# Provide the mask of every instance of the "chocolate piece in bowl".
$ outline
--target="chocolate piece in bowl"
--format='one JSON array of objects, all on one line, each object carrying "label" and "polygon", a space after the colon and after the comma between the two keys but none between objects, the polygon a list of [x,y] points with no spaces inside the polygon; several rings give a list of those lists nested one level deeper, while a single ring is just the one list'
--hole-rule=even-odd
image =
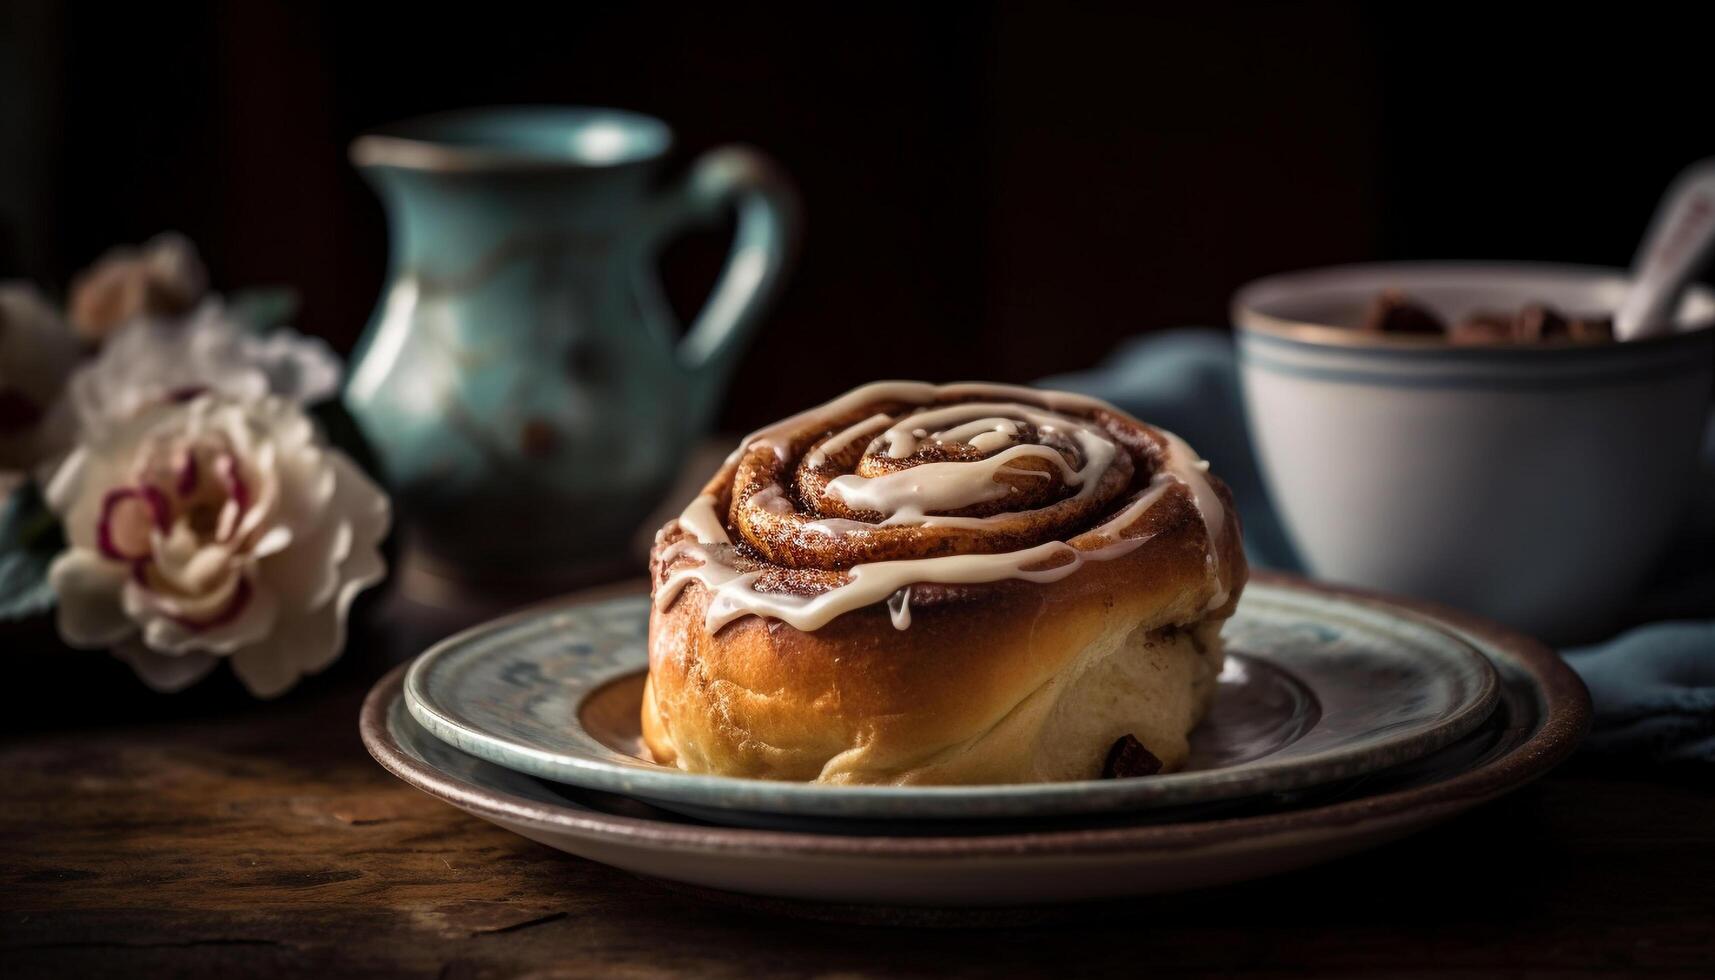
[{"label": "chocolate piece in bowl", "polygon": [[1612,318],[1603,316],[1566,316],[1538,303],[1520,311],[1518,323],[1519,339],[1529,341],[1568,340],[1579,343],[1610,343],[1615,339]]},{"label": "chocolate piece in bowl", "polygon": [[1512,314],[1489,311],[1474,313],[1458,322],[1449,332],[1448,339],[1452,344],[1532,343],[1547,342],[1606,343],[1614,341],[1612,319],[1601,315],[1569,316],[1545,304],[1531,302]]},{"label": "chocolate piece in bowl", "polygon": [[1360,326],[1361,330],[1368,333],[1428,335],[1443,335],[1446,331],[1445,323],[1435,313],[1400,290],[1390,289],[1381,292],[1373,299]]},{"label": "chocolate piece in bowl", "polygon": [[1510,342],[1514,335],[1514,317],[1508,314],[1493,312],[1477,312],[1462,319],[1449,328],[1448,341],[1455,345],[1497,344]]}]

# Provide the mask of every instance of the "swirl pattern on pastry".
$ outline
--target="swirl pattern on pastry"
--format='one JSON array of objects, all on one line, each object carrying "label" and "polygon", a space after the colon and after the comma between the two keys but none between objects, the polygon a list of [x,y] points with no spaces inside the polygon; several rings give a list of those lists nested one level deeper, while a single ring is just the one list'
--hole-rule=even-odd
[{"label": "swirl pattern on pastry", "polygon": [[909,628],[911,605],[934,605],[979,585],[1010,580],[1055,583],[1092,561],[1108,561],[1129,554],[1192,508],[1205,529],[1211,610],[1229,601],[1219,561],[1229,520],[1224,501],[1206,474],[1207,465],[1177,437],[1082,396],[1001,385],[879,382],[757,432],[746,439],[687,510],[659,533],[652,561],[657,609],[667,609],[692,581],[711,592],[704,621],[710,634],[744,615],[770,616],[801,630],[815,630],[852,609],[887,601],[897,628]]}]

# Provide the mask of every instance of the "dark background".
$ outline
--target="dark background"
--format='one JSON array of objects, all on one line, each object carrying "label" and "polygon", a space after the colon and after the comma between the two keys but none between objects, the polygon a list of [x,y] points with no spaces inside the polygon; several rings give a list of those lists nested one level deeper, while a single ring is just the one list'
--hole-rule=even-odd
[{"label": "dark background", "polygon": [[[661,115],[677,128],[683,155],[734,139],[766,148],[797,179],[807,204],[808,244],[788,292],[741,371],[723,424],[743,428],[877,376],[1030,378],[1091,363],[1126,335],[1182,323],[1224,324],[1227,296],[1246,279],[1290,268],[1377,258],[1521,258],[1625,265],[1662,188],[1680,167],[1712,151],[1705,39],[1680,15],[1635,4],[1582,15],[1574,5],[1510,14],[1499,5],[1197,4],[1073,11],[1057,4],[881,10],[873,5],[667,5],[69,4],[0,0],[0,277],[30,276],[57,288],[107,246],[178,228],[201,244],[220,288],[292,282],[305,297],[300,326],[349,350],[378,295],[387,249],[380,206],[346,161],[346,144],[364,129],[422,112],[495,102],[610,104]],[[722,243],[714,236],[680,245],[667,258],[675,300],[692,308],[718,266]]]}]

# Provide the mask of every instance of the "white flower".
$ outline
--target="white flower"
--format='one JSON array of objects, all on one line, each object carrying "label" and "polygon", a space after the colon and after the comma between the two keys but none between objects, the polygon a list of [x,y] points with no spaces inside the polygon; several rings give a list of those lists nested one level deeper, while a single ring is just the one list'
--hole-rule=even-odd
[{"label": "white flower", "polygon": [[169,231],[155,237],[140,248],[120,247],[109,250],[101,259],[73,279],[69,300],[69,318],[79,337],[97,344],[127,322],[144,315],[180,315],[191,309],[207,291],[208,274],[193,244],[183,236]]},{"label": "white flower", "polygon": [[348,610],[357,593],[381,580],[386,570],[378,548],[390,522],[388,500],[344,454],[325,445],[313,422],[291,401],[270,395],[248,400],[211,390],[188,400],[157,402],[85,441],[62,463],[47,490],[48,502],[64,521],[69,548],[50,567],[61,636],[73,647],[111,648],[157,690],[178,690],[200,679],[224,656],[251,693],[272,698],[333,661],[343,647]]},{"label": "white flower", "polygon": [[262,336],[228,317],[218,300],[207,300],[183,321],[148,316],[133,322],[110,337],[97,358],[73,375],[69,395],[83,439],[95,438],[156,402],[187,397],[207,391],[229,395],[240,401],[254,401],[271,394],[305,406],[335,395],[342,379],[339,360],[322,341],[282,329]]},{"label": "white flower", "polygon": [[69,416],[54,409],[78,356],[76,342],[51,305],[33,286],[19,282],[0,283],[0,472],[25,470],[69,441]]}]

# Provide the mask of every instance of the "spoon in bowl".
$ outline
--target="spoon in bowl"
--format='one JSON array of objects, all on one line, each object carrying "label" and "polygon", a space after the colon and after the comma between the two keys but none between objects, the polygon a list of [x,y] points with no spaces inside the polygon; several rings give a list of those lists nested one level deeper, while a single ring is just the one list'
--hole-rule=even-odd
[{"label": "spoon in bowl", "polygon": [[1682,292],[1710,255],[1715,241],[1715,157],[1691,165],[1675,179],[1660,203],[1634,261],[1632,282],[1613,320],[1616,337],[1622,342],[1669,334],[1675,330],[1674,316]]}]

